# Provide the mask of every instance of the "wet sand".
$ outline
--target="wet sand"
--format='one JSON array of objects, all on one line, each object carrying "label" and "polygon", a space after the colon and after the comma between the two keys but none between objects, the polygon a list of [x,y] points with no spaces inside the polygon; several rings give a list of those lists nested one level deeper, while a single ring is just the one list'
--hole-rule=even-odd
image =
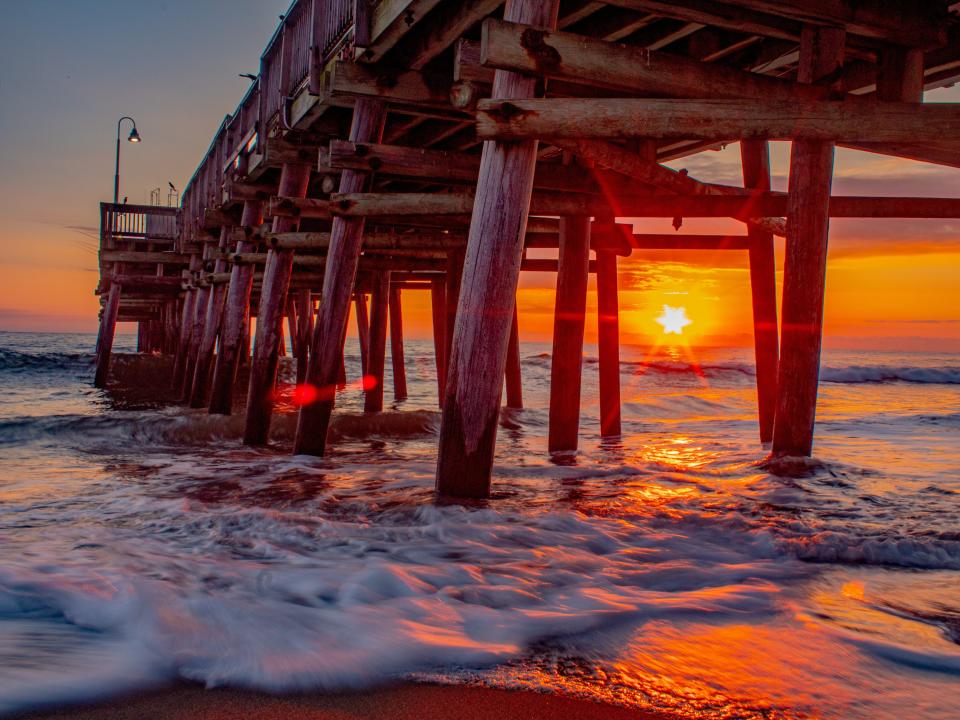
[{"label": "wet sand", "polygon": [[130,696],[95,706],[17,715],[17,720],[141,720],[159,718],[166,720],[365,720],[479,720],[483,719],[566,720],[573,718],[585,720],[677,720],[671,716],[553,695],[462,686],[415,685],[410,684],[368,692],[332,695],[310,694],[276,696],[253,692],[225,689],[207,690],[199,686],[181,685],[166,690]]}]

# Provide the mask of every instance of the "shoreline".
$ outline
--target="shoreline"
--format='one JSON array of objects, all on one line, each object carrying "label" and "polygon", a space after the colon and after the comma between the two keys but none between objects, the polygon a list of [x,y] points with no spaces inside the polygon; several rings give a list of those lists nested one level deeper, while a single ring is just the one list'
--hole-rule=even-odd
[{"label": "shoreline", "polygon": [[374,720],[479,720],[487,718],[537,720],[678,720],[678,716],[651,711],[635,709],[561,695],[463,685],[445,685],[409,683],[370,690],[335,694],[311,693],[276,695],[255,691],[224,688],[207,689],[200,685],[182,683],[163,689],[134,693],[103,702],[14,714],[10,720],[139,720],[153,718],[168,720],[238,720],[252,718],[259,720]]}]

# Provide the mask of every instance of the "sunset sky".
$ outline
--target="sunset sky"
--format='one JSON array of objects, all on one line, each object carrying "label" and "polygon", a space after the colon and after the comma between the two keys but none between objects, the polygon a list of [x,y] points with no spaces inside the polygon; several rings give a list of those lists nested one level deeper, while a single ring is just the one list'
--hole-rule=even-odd
[{"label": "sunset sky", "polygon": [[[121,194],[134,203],[147,202],[151,188],[166,188],[168,180],[182,190],[226,113],[231,112],[249,84],[237,74],[257,71],[259,56],[289,0],[157,0],[149,4],[104,0],[33,0],[5,13],[0,29],[0,223],[0,330],[95,331],[98,305],[95,295],[98,201],[111,199],[116,121],[123,114],[136,118],[144,143],[123,146]],[[835,220],[832,225],[826,313],[827,347],[960,350],[960,221]],[[685,307],[693,323],[684,332],[693,344],[746,344],[751,339],[749,287],[745,253],[643,253],[621,262],[621,324],[624,342],[644,344],[661,339],[664,329],[655,322],[664,304]],[[960,171],[839,149],[834,194],[960,196]],[[521,279],[521,333],[525,340],[549,340],[552,325],[554,276],[529,274]],[[674,163],[699,179],[740,184],[739,149],[736,145]],[[430,336],[426,299],[409,294],[407,331],[412,337]],[[733,220],[686,220],[681,232],[743,232],[743,226]],[[786,143],[773,144],[774,188],[786,190],[789,150]],[[928,101],[960,101],[960,87],[929,92]],[[640,229],[671,233],[670,220],[637,222]],[[590,321],[587,342],[595,338],[595,321]],[[595,315],[595,299],[591,291],[588,310]]]}]

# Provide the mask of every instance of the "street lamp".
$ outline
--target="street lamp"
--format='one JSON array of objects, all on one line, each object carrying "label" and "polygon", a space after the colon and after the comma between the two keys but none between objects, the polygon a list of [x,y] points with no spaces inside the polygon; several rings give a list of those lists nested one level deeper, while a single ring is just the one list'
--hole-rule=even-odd
[{"label": "street lamp", "polygon": [[132,128],[127,140],[132,143],[140,143],[142,139],[138,132],[135,121],[129,116],[120,117],[117,126],[116,157],[115,172],[114,195],[114,204],[118,204],[119,194],[119,169],[121,141],[121,126],[124,120],[128,120],[132,123]]}]

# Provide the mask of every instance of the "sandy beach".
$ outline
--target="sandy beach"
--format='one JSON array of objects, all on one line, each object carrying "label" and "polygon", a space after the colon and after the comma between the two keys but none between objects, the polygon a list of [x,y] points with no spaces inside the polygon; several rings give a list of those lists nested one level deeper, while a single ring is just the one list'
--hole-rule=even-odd
[{"label": "sandy beach", "polygon": [[108,720],[159,718],[167,720],[237,720],[249,718],[260,720],[340,720],[374,718],[381,720],[413,720],[436,719],[478,720],[483,719],[565,720],[569,718],[588,720],[670,720],[671,716],[553,695],[462,686],[408,685],[367,692],[329,695],[313,694],[274,696],[261,693],[227,689],[208,690],[199,686],[183,685],[160,691],[130,696],[93,706],[19,715],[16,720]]}]

